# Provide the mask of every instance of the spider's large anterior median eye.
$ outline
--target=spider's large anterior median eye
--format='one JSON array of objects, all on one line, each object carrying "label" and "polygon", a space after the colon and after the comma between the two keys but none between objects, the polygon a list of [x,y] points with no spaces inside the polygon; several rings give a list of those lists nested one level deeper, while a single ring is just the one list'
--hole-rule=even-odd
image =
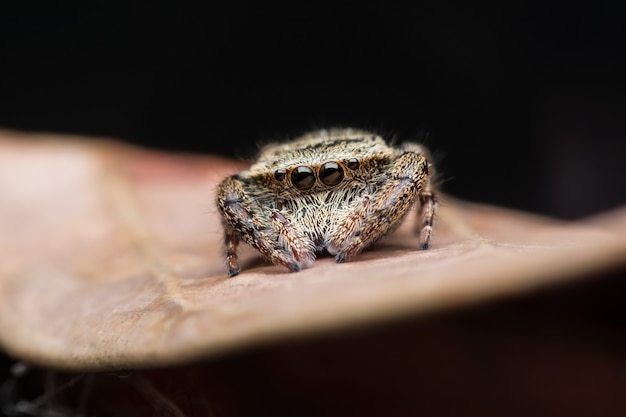
[{"label": "spider's large anterior median eye", "polygon": [[319,177],[322,182],[326,185],[330,186],[334,186],[340,183],[344,176],[343,170],[339,164],[331,161],[332,162],[327,162],[322,165],[319,171]]},{"label": "spider's large anterior median eye", "polygon": [[312,169],[307,166],[298,166],[294,168],[291,174],[291,181],[295,187],[301,190],[305,190],[309,189],[314,185],[315,181],[315,176]]}]

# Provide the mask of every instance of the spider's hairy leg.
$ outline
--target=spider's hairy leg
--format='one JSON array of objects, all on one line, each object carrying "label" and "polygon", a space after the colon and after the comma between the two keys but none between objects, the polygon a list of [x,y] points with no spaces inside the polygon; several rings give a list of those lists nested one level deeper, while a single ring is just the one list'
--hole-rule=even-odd
[{"label": "spider's hairy leg", "polygon": [[[369,201],[365,202],[367,209],[363,220],[350,236],[345,236],[341,245],[337,245],[331,249],[336,253],[335,259],[338,263],[350,259],[359,253],[371,244],[396,228],[424,189],[428,181],[428,160],[423,154],[405,150],[395,161],[390,171],[390,180],[378,194]],[[351,219],[360,217],[348,214],[343,221],[349,223]],[[346,227],[341,225],[338,230]]]},{"label": "spider's hairy leg", "polygon": [[362,225],[363,221],[367,217],[370,207],[370,200],[369,196],[364,196],[354,203],[345,214],[338,219],[338,225],[332,233],[327,243],[327,251],[331,254],[336,255],[337,262],[343,262],[344,258],[339,259],[341,250],[356,236]]},{"label": "spider's hairy leg", "polygon": [[279,245],[284,248],[300,263],[302,267],[308,267],[315,261],[315,251],[312,242],[306,236],[303,231],[287,218],[287,215],[277,210],[273,212],[271,216],[273,226],[278,232]]},{"label": "spider's hairy leg", "polygon": [[223,221],[224,235],[224,244],[226,255],[226,261],[228,272],[228,276],[231,277],[239,274],[240,270],[236,250],[239,243],[239,239],[230,226]]},{"label": "spider's hairy leg", "polygon": [[418,217],[419,222],[417,232],[419,236],[420,249],[425,250],[430,248],[430,243],[432,235],[434,218],[437,210],[437,199],[435,194],[432,189],[430,179],[428,179],[418,196],[420,205],[419,204]]},{"label": "spider's hairy leg", "polygon": [[[217,192],[217,206],[224,220],[224,230],[226,258],[229,276],[233,276],[239,273],[236,251],[239,238],[254,247],[267,259],[275,264],[284,266],[293,271],[298,271],[302,268],[302,264],[294,255],[298,251],[286,251],[274,234],[280,234],[282,230],[276,230],[276,225],[273,216],[264,215],[265,211],[259,208],[253,209],[254,204],[246,193],[243,181],[237,176],[231,176],[220,183]],[[303,260],[308,262],[308,258],[303,256]],[[284,232],[291,237],[290,232]]]},{"label": "spider's hairy leg", "polygon": [[438,204],[436,195],[432,186],[431,179],[435,177],[435,172],[430,153],[427,148],[417,143],[404,143],[401,149],[423,155],[427,160],[426,171],[427,177],[423,185],[418,194],[419,203],[418,216],[418,221],[416,225],[415,233],[419,235],[419,239],[420,249],[425,250],[430,248],[430,243],[432,235],[434,218],[436,214]]}]

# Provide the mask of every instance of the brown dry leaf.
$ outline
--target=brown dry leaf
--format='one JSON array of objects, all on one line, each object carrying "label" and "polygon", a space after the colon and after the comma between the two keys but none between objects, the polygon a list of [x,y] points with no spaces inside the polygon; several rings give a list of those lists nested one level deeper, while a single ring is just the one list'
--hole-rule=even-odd
[{"label": "brown dry leaf", "polygon": [[[64,137],[0,132],[0,345],[13,356],[50,367],[93,370],[155,367],[183,363],[271,340],[429,312],[528,291],[626,264],[626,240],[610,232],[610,225],[597,220],[593,225],[566,223],[494,207],[465,203],[445,196],[440,212],[432,251],[417,251],[411,222],[350,263],[335,264],[332,258],[323,256],[310,268],[294,274],[262,261],[254,251],[242,245],[242,275],[226,279],[221,246],[222,236],[212,194],[218,181],[240,169],[243,164],[215,157],[168,154],[134,148],[112,141],[80,141]],[[625,210],[610,221],[624,225]]]}]

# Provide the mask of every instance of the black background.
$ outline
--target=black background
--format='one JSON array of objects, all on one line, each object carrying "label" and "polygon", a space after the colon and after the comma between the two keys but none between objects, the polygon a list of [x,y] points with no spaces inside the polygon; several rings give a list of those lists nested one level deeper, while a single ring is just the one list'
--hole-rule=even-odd
[{"label": "black background", "polygon": [[257,143],[290,137],[315,127],[350,126],[375,129],[387,135],[426,142],[436,156],[444,190],[452,195],[567,218],[577,218],[614,207],[626,201],[622,162],[625,149],[626,67],[624,16],[618,2],[565,3],[551,2],[463,2],[454,0],[414,2],[411,6],[393,2],[362,3],[267,4],[263,2],[90,2],[4,2],[0,8],[0,128],[107,136],[155,148],[246,157],[254,156]]}]

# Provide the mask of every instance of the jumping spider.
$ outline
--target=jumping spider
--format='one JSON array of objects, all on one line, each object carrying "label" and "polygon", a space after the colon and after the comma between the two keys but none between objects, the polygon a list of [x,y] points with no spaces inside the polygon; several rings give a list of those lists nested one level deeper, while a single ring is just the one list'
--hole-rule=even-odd
[{"label": "jumping spider", "polygon": [[267,260],[296,272],[314,263],[316,253],[326,250],[340,263],[352,258],[399,225],[413,204],[419,199],[419,240],[421,249],[429,249],[437,201],[431,185],[433,170],[428,151],[420,144],[408,143],[392,148],[379,136],[370,132],[351,129],[333,129],[313,132],[287,143],[265,146],[255,164],[247,170],[227,178],[220,183],[217,192],[217,205],[223,218],[224,238],[228,275],[233,276],[240,272],[236,250],[240,239],[257,249]]}]

